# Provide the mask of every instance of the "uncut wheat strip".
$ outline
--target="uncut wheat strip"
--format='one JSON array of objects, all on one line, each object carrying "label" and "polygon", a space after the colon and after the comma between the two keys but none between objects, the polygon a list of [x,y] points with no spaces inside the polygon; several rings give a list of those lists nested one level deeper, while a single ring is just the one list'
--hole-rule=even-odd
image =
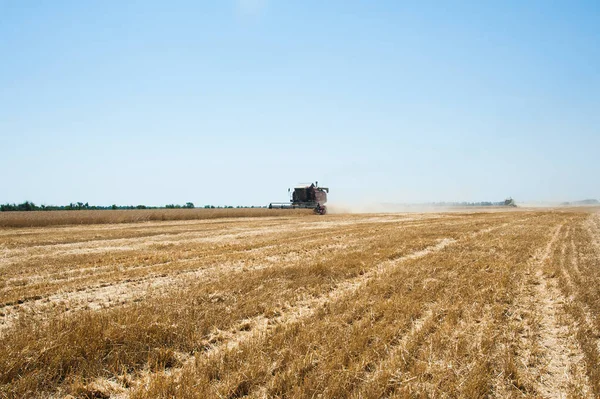
[{"label": "uncut wheat strip", "polygon": [[288,210],[266,209],[247,209],[204,209],[193,209],[178,210],[164,209],[138,210],[89,210],[67,211],[35,212],[6,212],[0,213],[0,226],[8,228],[24,228],[54,226],[83,225],[133,223],[143,223],[152,221],[177,220],[235,219],[246,218],[289,217],[304,217],[311,216],[311,211],[304,209]]},{"label": "uncut wheat strip", "polygon": [[[221,331],[217,332],[219,344],[212,347],[202,356],[205,361],[225,350],[233,350],[245,342],[265,336],[269,331],[279,325],[298,323],[314,314],[319,309],[333,301],[342,301],[375,278],[380,277],[405,261],[419,259],[440,251],[450,245],[456,244],[457,240],[447,238],[439,240],[437,244],[394,260],[382,262],[362,275],[350,280],[341,283],[333,290],[324,295],[297,302],[293,307],[284,310],[277,316],[271,319],[261,316],[241,322],[238,328],[227,331]],[[478,231],[467,234],[465,240],[471,239],[509,225],[511,223],[504,223],[500,225],[482,229]],[[188,361],[184,361],[181,367],[168,371],[176,379],[178,374],[187,367],[192,367],[196,357],[189,357]],[[142,389],[150,383],[153,374],[149,372],[139,383],[136,388]]]},{"label": "uncut wheat strip", "polygon": [[[228,219],[206,219],[201,220],[159,221],[137,222],[113,224],[108,223],[102,224],[69,225],[57,226],[10,228],[0,227],[0,242],[13,242],[17,244],[23,244],[36,246],[51,245],[71,242],[72,237],[79,237],[75,240],[85,242],[91,238],[96,239],[95,235],[99,235],[108,239],[112,237],[117,238],[135,237],[141,234],[153,235],[155,231],[161,232],[166,228],[176,231],[180,229],[186,229],[201,226],[207,229],[211,226],[225,225],[236,223]],[[263,223],[272,223],[276,224],[288,218],[275,217],[271,218],[260,218]]]}]

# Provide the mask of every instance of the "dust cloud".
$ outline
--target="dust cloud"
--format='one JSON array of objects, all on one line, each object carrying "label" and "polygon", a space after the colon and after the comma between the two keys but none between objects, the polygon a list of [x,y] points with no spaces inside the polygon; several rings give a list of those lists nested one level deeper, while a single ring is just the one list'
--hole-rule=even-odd
[{"label": "dust cloud", "polygon": [[354,214],[377,213],[415,213],[438,212],[443,212],[464,210],[465,207],[456,206],[456,207],[441,206],[430,204],[402,204],[380,203],[344,203],[336,202],[334,203],[328,203],[327,206],[328,213],[333,214]]}]

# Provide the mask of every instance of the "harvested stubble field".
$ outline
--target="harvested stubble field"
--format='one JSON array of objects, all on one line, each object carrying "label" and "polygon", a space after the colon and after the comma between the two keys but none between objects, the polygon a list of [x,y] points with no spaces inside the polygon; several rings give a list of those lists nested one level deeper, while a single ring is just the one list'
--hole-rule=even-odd
[{"label": "harvested stubble field", "polygon": [[157,398],[321,397],[325,398],[444,397],[600,397],[600,214],[592,210],[522,210],[458,213],[333,215],[321,217],[292,212],[257,218],[235,218],[0,229],[0,397],[73,397]]}]

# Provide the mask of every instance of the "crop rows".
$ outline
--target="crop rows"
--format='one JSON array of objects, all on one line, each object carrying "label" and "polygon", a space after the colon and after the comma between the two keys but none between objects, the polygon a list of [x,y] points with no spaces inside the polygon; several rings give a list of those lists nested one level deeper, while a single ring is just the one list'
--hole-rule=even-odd
[{"label": "crop rows", "polygon": [[592,397],[600,395],[598,316],[600,310],[599,277],[594,274],[600,252],[600,217],[592,212],[515,211],[487,213],[359,215],[335,215],[307,218],[302,215],[260,219],[230,219],[0,230],[0,303],[0,394],[8,397],[72,395],[78,397],[107,396],[141,398],[170,397],[430,397]]}]

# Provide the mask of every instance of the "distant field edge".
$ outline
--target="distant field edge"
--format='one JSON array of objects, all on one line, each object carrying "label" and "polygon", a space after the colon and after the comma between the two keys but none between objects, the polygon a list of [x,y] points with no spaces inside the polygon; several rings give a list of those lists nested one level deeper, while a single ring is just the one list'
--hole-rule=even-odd
[{"label": "distant field edge", "polygon": [[0,228],[14,228],[90,224],[110,224],[158,221],[195,220],[229,218],[250,218],[284,216],[300,216],[311,215],[313,211],[305,209],[293,209],[237,208],[213,209],[195,208],[197,209],[163,209],[135,210],[79,210],[57,211],[17,211],[0,213]]}]

